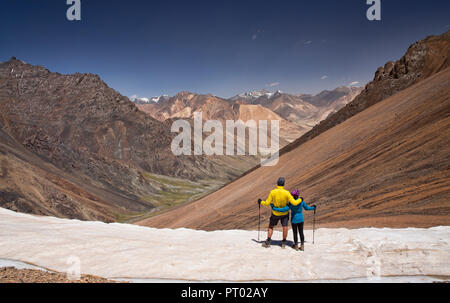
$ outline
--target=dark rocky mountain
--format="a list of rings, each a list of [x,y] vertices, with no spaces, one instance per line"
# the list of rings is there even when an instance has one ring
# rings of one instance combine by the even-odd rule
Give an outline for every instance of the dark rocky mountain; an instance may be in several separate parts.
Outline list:
[[[59,182],[65,182],[67,174],[74,178],[79,187],[92,186],[88,192],[108,192],[116,198],[109,202],[121,208],[115,210],[116,215],[145,212],[169,199],[162,194],[165,181],[160,181],[159,175],[190,180],[194,182],[201,182],[210,178],[215,181],[208,183],[218,186],[235,178],[253,165],[248,163],[228,167],[212,158],[188,156],[175,157],[170,148],[173,135],[167,125],[142,112],[128,99],[106,85],[97,75],[85,74],[62,75],[58,73],[53,73],[41,66],[33,66],[14,58],[0,65],[0,121],[3,138],[15,143],[4,149],[17,149],[19,144],[26,149],[27,157],[22,157],[22,162],[31,159],[30,152],[41,159],[42,163],[37,165],[43,170],[50,164],[62,174]],[[36,188],[39,184],[31,184],[26,188],[8,188],[7,183],[1,182],[0,188],[4,193],[22,195],[34,208],[22,208],[20,203],[14,206],[14,199],[7,199],[10,207],[33,213],[39,203],[46,203],[48,209],[59,207],[62,197],[55,189],[55,204],[51,207],[45,200],[45,194]],[[189,194],[182,190],[195,194],[212,189],[204,184],[187,182],[178,195],[189,198]],[[105,208],[102,216],[111,220],[114,215]],[[81,211],[77,213],[73,207],[75,213],[70,216],[77,218],[86,218]],[[63,217],[64,213],[50,213]],[[95,195],[97,200],[102,200],[101,195]],[[25,174],[26,169],[17,175]]]
[[[10,134],[28,148],[45,159],[67,170],[75,169],[98,176],[103,175],[104,167],[93,167],[89,160],[95,157],[120,161],[134,165],[143,170],[166,175],[185,177],[195,179],[204,175],[196,167],[209,165],[196,162],[204,159],[197,158],[177,158],[169,151],[172,135],[165,125],[143,113],[128,99],[106,85],[97,75],[87,74],[62,75],[53,73],[42,67],[29,65],[14,59],[0,65],[1,88],[0,93],[3,125]]]

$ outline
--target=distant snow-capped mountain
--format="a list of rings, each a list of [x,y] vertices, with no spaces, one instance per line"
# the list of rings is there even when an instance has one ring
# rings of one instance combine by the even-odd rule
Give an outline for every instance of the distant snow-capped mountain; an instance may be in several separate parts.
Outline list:
[[[256,91],[246,92],[235,96],[229,99],[233,101],[240,99],[244,99],[250,101],[263,97],[270,98],[277,94],[281,94],[282,93],[281,91],[277,91],[274,93],[271,92],[267,90],[263,89],[264,90]]]
[[[170,97],[167,95],[162,95],[160,96],[151,98],[150,100],[153,102],[157,103],[161,101],[168,100]]]
[[[148,98],[146,97],[138,97],[135,95],[132,96],[128,98],[134,103],[137,104],[146,104],[157,103],[163,100],[169,99],[169,96],[167,95],[163,95],[155,97]]]

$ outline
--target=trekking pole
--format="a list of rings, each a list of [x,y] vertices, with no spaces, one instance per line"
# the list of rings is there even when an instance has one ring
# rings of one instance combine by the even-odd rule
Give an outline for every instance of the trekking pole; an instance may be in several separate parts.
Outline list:
[[[314,245],[315,231],[315,223],[316,209],[314,209],[313,225],[313,243]]]
[[[261,204],[259,204],[259,208],[258,223],[258,243],[260,240],[260,214]]]

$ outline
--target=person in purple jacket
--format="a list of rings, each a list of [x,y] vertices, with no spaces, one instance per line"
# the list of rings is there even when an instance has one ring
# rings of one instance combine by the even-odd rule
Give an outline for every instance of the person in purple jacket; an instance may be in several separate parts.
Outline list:
[[[302,197],[299,197],[299,191],[294,189],[291,193],[295,200],[301,199],[301,203],[296,206],[289,204],[283,208],[276,208],[272,203],[271,206],[274,211],[282,212],[286,212],[291,210],[291,220],[292,228],[294,236],[294,243],[293,248],[298,251],[299,250],[304,251],[304,234],[303,230],[304,224],[303,212],[302,214],[303,209],[310,211],[317,209],[316,205],[308,206]],[[301,244],[300,249],[298,246],[298,236],[298,232],[300,235]]]

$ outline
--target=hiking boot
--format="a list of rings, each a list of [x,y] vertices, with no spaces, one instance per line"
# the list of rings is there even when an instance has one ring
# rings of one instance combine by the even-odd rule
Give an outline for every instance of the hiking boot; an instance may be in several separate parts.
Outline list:
[[[263,247],[268,248],[270,247],[270,243],[271,241],[272,240],[268,239],[262,244]]]
[[[301,244],[300,249],[300,251],[304,251],[304,246],[305,245]]]
[[[294,250],[298,251],[299,249],[298,244],[294,244],[292,247]]]
[[[281,247],[283,249],[285,249],[286,245],[286,240],[282,240]]]

